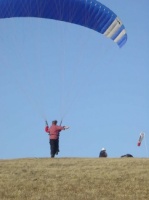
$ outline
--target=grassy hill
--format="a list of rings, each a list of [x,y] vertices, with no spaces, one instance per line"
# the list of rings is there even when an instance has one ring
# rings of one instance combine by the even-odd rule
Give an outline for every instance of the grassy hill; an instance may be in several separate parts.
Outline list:
[[[28,159],[0,160],[0,200],[49,200],[120,200],[149,200],[149,159],[129,158],[58,158],[54,159],[48,158],[32,158]]]

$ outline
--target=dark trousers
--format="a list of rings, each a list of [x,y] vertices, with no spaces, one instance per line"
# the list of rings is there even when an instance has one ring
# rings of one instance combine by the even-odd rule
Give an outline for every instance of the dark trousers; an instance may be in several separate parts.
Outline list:
[[[58,148],[58,139],[50,139],[50,143],[49,141],[50,145],[51,155],[51,157],[55,157],[56,152],[57,154]]]

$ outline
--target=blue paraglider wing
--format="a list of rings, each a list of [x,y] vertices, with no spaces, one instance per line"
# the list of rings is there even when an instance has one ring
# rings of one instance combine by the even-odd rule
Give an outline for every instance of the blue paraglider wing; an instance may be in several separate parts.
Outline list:
[[[72,23],[80,25],[94,30],[100,33],[105,35],[106,37],[110,38],[121,47],[125,44],[127,40],[127,36],[125,28],[121,21],[114,12],[102,4],[98,1],[94,0],[0,0],[0,18],[24,17],[34,17],[45,18],[63,21]]]

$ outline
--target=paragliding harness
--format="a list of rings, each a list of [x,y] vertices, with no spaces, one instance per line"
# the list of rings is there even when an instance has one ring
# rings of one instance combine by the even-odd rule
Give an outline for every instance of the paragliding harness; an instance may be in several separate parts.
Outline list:
[[[57,150],[56,154],[57,156],[60,151],[59,148],[59,140],[60,132],[58,138]],[[63,125],[62,124],[62,119],[61,121],[59,126]]]

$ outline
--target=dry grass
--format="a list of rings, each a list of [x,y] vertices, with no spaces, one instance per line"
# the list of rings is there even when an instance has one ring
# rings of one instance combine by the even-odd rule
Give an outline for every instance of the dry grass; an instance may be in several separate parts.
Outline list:
[[[53,159],[47,158],[35,158],[33,159],[0,160],[0,200],[7,200],[11,199],[20,200],[91,200],[149,200],[149,159],[125,158],[119,158],[115,159],[109,158],[60,158]]]

